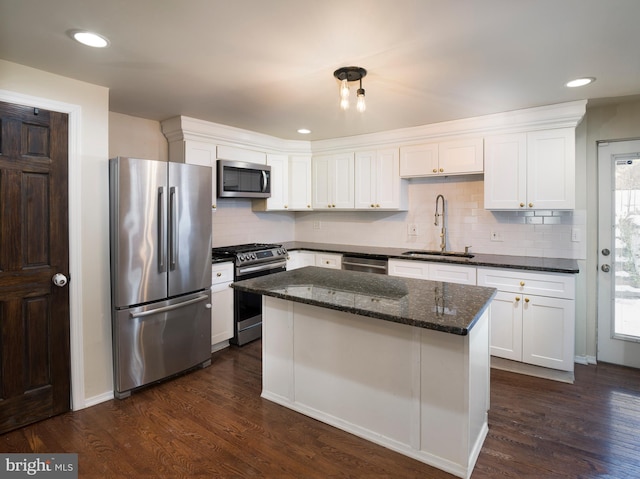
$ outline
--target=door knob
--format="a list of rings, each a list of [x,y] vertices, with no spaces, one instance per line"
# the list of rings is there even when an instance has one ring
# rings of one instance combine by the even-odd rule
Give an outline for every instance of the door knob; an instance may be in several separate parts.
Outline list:
[[[601,267],[601,269],[602,271],[607,273],[610,272],[610,265],[608,264],[603,264]]]
[[[602,249],[602,252],[601,252],[603,256],[609,256],[610,254],[610,250],[606,248]]]
[[[67,284],[68,280],[66,276],[64,274],[58,273],[52,277],[52,280],[53,284],[59,287],[63,287]]]

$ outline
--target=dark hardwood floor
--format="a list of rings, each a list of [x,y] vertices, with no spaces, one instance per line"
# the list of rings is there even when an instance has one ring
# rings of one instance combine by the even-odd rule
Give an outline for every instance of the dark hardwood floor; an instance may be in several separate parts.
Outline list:
[[[453,476],[274,404],[260,398],[261,382],[260,340],[242,348],[231,348],[214,354],[212,366],[140,391],[123,401],[114,400],[83,410],[62,415],[0,436],[0,452],[77,452],[79,459],[79,478],[131,477],[274,478],[449,478]],[[600,363],[596,366],[576,366],[576,383],[572,385],[495,370],[491,372],[491,408],[489,418],[490,431],[471,478],[640,478],[640,371]]]

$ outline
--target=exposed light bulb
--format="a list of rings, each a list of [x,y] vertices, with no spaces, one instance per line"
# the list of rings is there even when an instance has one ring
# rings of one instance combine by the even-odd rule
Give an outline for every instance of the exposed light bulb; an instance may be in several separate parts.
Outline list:
[[[360,87],[357,91],[357,103],[356,108],[358,112],[364,112],[366,109],[365,94],[365,90],[361,88]]]
[[[342,98],[340,102],[340,106],[342,110],[345,110],[349,109],[349,99],[347,98]]]
[[[340,95],[341,99],[345,100],[346,98],[347,102],[348,102],[350,91],[346,77],[341,83],[340,90]]]

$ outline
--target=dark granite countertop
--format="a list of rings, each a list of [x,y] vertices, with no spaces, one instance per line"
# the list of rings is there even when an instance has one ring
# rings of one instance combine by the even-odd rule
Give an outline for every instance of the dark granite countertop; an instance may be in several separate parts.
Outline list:
[[[311,266],[237,282],[230,285],[235,289],[360,315],[458,335],[466,335],[485,310],[496,293],[496,289],[483,287],[405,278],[369,273],[329,269]]]
[[[434,262],[442,262],[480,267],[491,267],[574,274],[580,273],[576,259],[529,257],[473,253],[473,258],[447,257],[434,256],[428,258],[420,257],[402,256],[403,252],[423,249],[421,248],[396,248],[330,244],[310,242],[286,242],[282,244],[290,251],[299,250],[358,255],[366,257],[377,257]]]

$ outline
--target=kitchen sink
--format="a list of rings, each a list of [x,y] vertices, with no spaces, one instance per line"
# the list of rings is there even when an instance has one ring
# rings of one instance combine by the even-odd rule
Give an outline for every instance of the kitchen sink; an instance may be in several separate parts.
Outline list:
[[[430,257],[434,256],[447,257],[472,258],[475,256],[470,253],[433,250],[415,250],[411,251],[406,251],[401,254],[405,256],[418,257]]]

